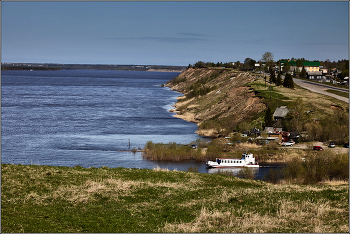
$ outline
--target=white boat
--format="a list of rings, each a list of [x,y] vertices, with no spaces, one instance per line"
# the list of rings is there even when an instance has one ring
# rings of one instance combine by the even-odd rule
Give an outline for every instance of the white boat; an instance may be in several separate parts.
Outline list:
[[[259,167],[259,166],[258,162],[256,162],[254,157],[253,154],[250,154],[244,153],[240,159],[236,158],[216,158],[216,161],[207,161],[206,164],[208,167],[215,168],[220,168],[239,167],[250,167],[255,168]]]

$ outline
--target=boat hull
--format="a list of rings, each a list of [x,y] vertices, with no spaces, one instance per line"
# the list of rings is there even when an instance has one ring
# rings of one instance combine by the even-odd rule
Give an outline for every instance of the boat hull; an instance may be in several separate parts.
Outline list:
[[[235,166],[229,165],[207,165],[209,169],[210,168],[241,168],[245,167],[252,168],[257,168],[260,166],[258,165],[242,165],[238,166],[240,165]]]

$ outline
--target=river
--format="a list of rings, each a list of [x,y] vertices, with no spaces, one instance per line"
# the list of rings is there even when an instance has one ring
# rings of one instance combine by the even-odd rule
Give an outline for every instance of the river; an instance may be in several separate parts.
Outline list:
[[[195,134],[198,125],[174,117],[170,110],[180,94],[160,85],[180,74],[175,72],[114,71],[110,70],[62,70],[58,71],[1,71],[1,163],[65,166],[72,167],[78,165],[84,167],[106,167],[146,168],[150,169],[158,167],[186,171],[190,168],[195,168],[202,173],[214,173],[215,171],[206,168],[205,163],[195,162],[175,162],[151,161],[143,159],[140,152],[133,153],[124,151],[133,148],[143,148],[147,141],[167,143],[172,142],[188,144],[201,137]],[[256,179],[261,179],[269,168],[260,168],[256,175]]]

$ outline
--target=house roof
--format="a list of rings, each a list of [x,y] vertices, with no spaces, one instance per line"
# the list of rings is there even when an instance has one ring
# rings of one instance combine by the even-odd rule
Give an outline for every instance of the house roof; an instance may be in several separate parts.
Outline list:
[[[282,106],[277,108],[276,109],[273,115],[274,119],[276,117],[282,117],[282,118],[286,116],[288,114],[289,110],[286,106]]]
[[[308,75],[322,75],[322,71],[314,71],[312,72],[308,72]]]
[[[307,67],[314,66],[318,67],[320,66],[320,62],[311,62],[306,61],[302,62],[303,64],[303,66],[309,66]],[[296,61],[288,61],[288,62],[290,66],[296,66]],[[287,61],[281,61],[281,64],[287,62]]]
[[[320,62],[303,62],[303,65],[306,66],[314,66],[319,67],[320,66]]]

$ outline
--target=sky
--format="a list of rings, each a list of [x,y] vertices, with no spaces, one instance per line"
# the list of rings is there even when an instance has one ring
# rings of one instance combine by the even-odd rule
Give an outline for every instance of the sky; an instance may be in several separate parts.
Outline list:
[[[349,1],[296,1],[292,2],[260,1],[224,1],[220,2],[212,1],[199,2],[195,1],[152,2],[114,1],[78,1],[74,2],[64,1],[49,2],[41,1],[5,1],[1,1],[1,63],[24,63],[101,64],[167,65],[184,66],[200,61],[209,62],[243,62],[247,57],[259,61],[265,52],[272,52],[274,61],[291,58],[304,58],[308,60],[335,61],[349,58]]]

